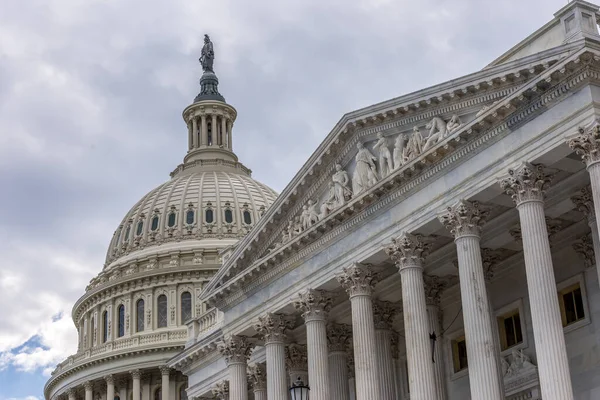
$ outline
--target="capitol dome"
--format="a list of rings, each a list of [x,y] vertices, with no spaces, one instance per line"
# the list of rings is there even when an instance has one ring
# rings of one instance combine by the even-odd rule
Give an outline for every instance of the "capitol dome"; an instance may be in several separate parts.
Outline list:
[[[115,400],[186,400],[187,378],[179,372],[169,369],[165,363],[183,349],[188,337],[188,322],[192,320],[215,321],[222,317],[216,309],[208,309],[199,294],[218,270],[229,251],[254,226],[278,196],[274,191],[251,177],[251,171],[239,161],[232,147],[232,128],[238,113],[218,91],[218,80],[212,68],[214,55],[212,42],[206,37],[201,60],[204,72],[200,81],[201,90],[192,104],[184,109],[183,118],[187,126],[188,148],[182,162],[171,174],[170,180],[152,190],[138,201],[125,216],[113,234],[102,271],[90,281],[83,296],[73,306],[72,317],[78,332],[78,351],[56,367],[45,387],[45,398],[55,400],[102,399]]]

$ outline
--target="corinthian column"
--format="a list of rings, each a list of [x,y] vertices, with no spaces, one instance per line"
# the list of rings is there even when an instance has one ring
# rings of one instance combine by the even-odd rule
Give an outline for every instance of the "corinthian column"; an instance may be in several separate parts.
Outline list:
[[[442,347],[442,338],[440,298],[444,290],[458,282],[457,276],[447,276],[442,278],[434,275],[424,275],[425,289],[429,331],[433,338],[434,342],[433,348],[434,374],[437,399],[442,400],[447,400],[444,364],[444,355]]]
[[[494,351],[494,336],[492,320],[490,313],[481,255],[480,244],[481,227],[488,212],[480,209],[478,202],[469,202],[462,200],[452,207],[448,207],[447,212],[439,217],[440,221],[454,236],[457,249],[461,294],[469,370],[469,379],[472,399],[504,400],[504,391],[503,384],[498,375],[499,354]]]
[[[311,400],[330,400],[329,370],[327,346],[326,321],[328,313],[331,308],[332,298],[330,293],[322,290],[309,289],[299,295],[300,300],[294,303],[297,310],[301,311],[302,315],[305,321],[307,336],[308,370],[311,391],[310,392]]]
[[[343,268],[343,272],[336,279],[347,292],[350,298],[352,313],[352,321],[354,356],[356,381],[356,400],[380,400],[380,390],[377,365],[374,321],[372,303],[372,290],[379,277],[369,268],[356,262],[351,267]]]
[[[331,400],[348,400],[349,396],[348,369],[348,361],[347,352],[352,338],[351,327],[345,324],[335,324],[333,323],[328,325],[327,330],[328,330],[329,360],[331,391]]]
[[[591,230],[591,243],[593,247],[592,255],[588,253],[584,255],[586,262],[586,267],[590,268],[595,264],[597,268],[598,277],[600,281],[600,261],[600,243],[599,232],[597,226],[596,216],[594,208],[593,196],[591,186],[589,185],[582,188],[579,194],[571,197],[571,199],[579,211],[583,213],[586,217]],[[590,255],[593,257],[588,257]]]
[[[401,277],[403,309],[407,356],[410,394],[412,399],[427,400],[433,400],[437,398],[432,358],[432,353],[424,286],[423,269],[424,258],[430,247],[420,235],[413,235],[409,233],[403,233],[399,238],[393,239],[391,244],[385,250],[399,269]]]
[[[289,395],[287,386],[285,360],[285,349],[286,331],[293,326],[293,322],[290,317],[282,314],[276,314],[269,313],[259,318],[259,322],[255,324],[255,330],[263,336],[265,342],[266,354],[266,376],[268,376],[267,383],[267,395],[270,400],[288,400]]]
[[[254,400],[266,400],[271,397],[267,397],[267,367],[265,363],[258,363],[248,367],[248,375],[249,381],[253,391],[254,396]],[[285,385],[286,380],[285,374],[283,377],[283,385]]]
[[[246,337],[242,336],[232,335],[217,346],[220,352],[225,359],[229,372],[229,390],[231,398],[237,400],[248,400],[248,386],[246,370],[247,370],[247,362],[252,352],[254,345]]]
[[[539,374],[542,397],[546,400],[573,400],[573,394],[565,342],[558,301],[556,285],[544,212],[544,194],[551,178],[545,174],[541,165],[535,166],[524,162],[517,170],[509,170],[509,176],[500,182],[501,187],[515,202],[519,213],[527,279]]]
[[[291,343],[286,348],[286,364],[289,375],[289,381],[292,383],[299,379],[305,384],[309,385],[308,374],[308,365],[307,346],[295,343]]]
[[[135,400],[140,400],[141,394],[141,371],[139,370],[131,370],[130,373],[132,377],[132,399]]]
[[[104,377],[107,385],[106,396],[106,400],[114,400],[115,396],[115,394],[114,379],[112,375],[108,375]]]
[[[396,400],[395,390],[394,367],[392,347],[392,324],[395,317],[401,309],[401,305],[385,301],[375,300],[373,303],[373,308],[375,331],[376,353],[378,368],[381,400]]]
[[[169,399],[170,387],[170,373],[171,369],[166,366],[160,366],[159,369],[161,373],[161,383],[162,399]]]
[[[73,388],[68,388],[66,392],[68,400],[75,400],[76,398],[76,390]]]
[[[85,381],[83,385],[84,386],[85,394],[85,400],[93,400],[93,382],[89,381]]]

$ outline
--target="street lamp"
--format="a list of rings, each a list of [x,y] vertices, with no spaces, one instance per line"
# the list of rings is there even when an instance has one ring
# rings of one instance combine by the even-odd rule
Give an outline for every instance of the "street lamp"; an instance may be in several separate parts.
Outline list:
[[[293,383],[292,387],[289,389],[291,397],[291,400],[309,400],[309,394],[310,388],[304,384],[300,378],[301,377],[298,377],[297,381]]]

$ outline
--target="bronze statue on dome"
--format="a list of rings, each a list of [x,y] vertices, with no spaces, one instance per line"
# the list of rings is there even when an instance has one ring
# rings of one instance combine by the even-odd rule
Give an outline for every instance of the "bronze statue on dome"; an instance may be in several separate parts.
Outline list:
[[[201,52],[201,56],[198,61],[201,63],[202,67],[205,72],[213,72],[214,52],[213,44],[207,34],[204,34],[204,45]]]

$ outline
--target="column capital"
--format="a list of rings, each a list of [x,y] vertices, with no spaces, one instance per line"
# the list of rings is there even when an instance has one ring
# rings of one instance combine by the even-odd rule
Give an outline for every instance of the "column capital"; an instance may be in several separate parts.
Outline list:
[[[393,321],[396,316],[402,309],[402,303],[393,303],[388,301],[374,300],[373,303],[373,312],[375,329],[384,330],[392,330]]]
[[[307,321],[318,319],[325,320],[332,306],[332,293],[324,290],[308,289],[306,291],[299,293],[299,300],[295,301],[294,305],[297,310],[301,312],[302,317]]]
[[[578,211],[582,212],[588,219],[588,221],[592,221],[596,219],[595,213],[592,190],[590,185],[587,185],[580,189],[579,193],[571,197],[572,202],[574,203]]]
[[[267,376],[266,363],[257,363],[253,365],[248,366],[248,380],[251,386],[254,391],[259,390],[267,390]]]
[[[484,278],[486,282],[490,282],[493,278],[495,274],[495,268],[498,263],[501,259],[501,253],[497,249],[483,248],[481,250],[482,263],[484,274]],[[518,234],[520,237],[520,228]],[[516,235],[516,231],[512,232]]]
[[[461,200],[454,205],[448,207],[445,213],[439,215],[439,221],[454,235],[455,239],[466,236],[473,236],[480,237],[481,232],[481,228],[490,212],[484,208],[476,201]]]
[[[330,323],[327,327],[327,338],[330,352],[345,352],[347,351],[352,339],[352,331],[351,326],[346,324]]]
[[[218,349],[223,357],[224,357],[227,365],[238,363],[246,363],[250,356],[255,345],[244,336],[231,335],[218,344]]]
[[[518,206],[523,203],[530,201],[534,201],[543,202],[545,193],[551,181],[551,175],[545,173],[543,164],[531,164],[524,161],[517,169],[508,169],[508,176],[500,180],[500,185],[503,191],[512,198],[513,202]]]
[[[138,369],[134,369],[136,370],[130,370],[129,372],[131,375],[133,379],[140,379],[142,374],[140,370]]]
[[[159,365],[159,369],[161,373],[161,375],[169,375],[171,371],[171,370],[168,366],[164,365],[160,366]]]
[[[225,380],[218,383],[217,383],[215,387],[211,389],[213,394],[216,398],[216,399],[223,400],[229,400],[229,380]]]
[[[254,329],[263,336],[266,344],[271,343],[281,342],[281,343],[285,342],[286,336],[286,331],[294,327],[294,321],[292,317],[284,314],[272,313],[268,313],[259,317],[259,321],[254,324]]]
[[[115,380],[114,381],[114,376],[112,375],[106,375],[105,377],[104,375],[104,380],[105,380],[107,384],[114,384]]]
[[[285,353],[286,365],[288,370],[292,371],[297,370],[307,370],[308,357],[307,356],[307,346],[295,343],[292,343],[286,346]]]
[[[68,397],[74,397],[76,394],[76,389],[72,387],[70,388],[69,388],[64,392],[66,393]]]
[[[567,139],[568,146],[576,152],[581,157],[583,162],[589,167],[600,160],[600,121],[595,119],[592,123],[584,127],[579,127],[576,135]]]
[[[83,383],[84,390],[85,389],[87,391],[93,390],[93,386],[94,386],[92,381],[87,381]]]
[[[592,268],[595,263],[595,255],[592,236],[591,238],[591,232],[583,236],[578,240],[574,242],[572,246],[575,251],[583,257],[585,268]]]
[[[429,252],[431,245],[422,235],[414,235],[404,231],[399,237],[392,239],[392,243],[384,248],[385,251],[399,269],[401,270],[408,267],[418,267],[422,268],[426,256]]]
[[[439,307],[440,305],[440,299],[442,292],[451,286],[455,285],[459,280],[457,276],[453,275],[447,275],[443,277],[432,275],[425,274],[423,275],[425,287],[426,304],[429,305]]]
[[[375,285],[378,282],[379,278],[378,274],[374,273],[370,267],[359,263],[355,263],[348,267],[344,267],[341,273],[336,276],[338,282],[346,291],[351,298],[355,296],[371,296]]]

